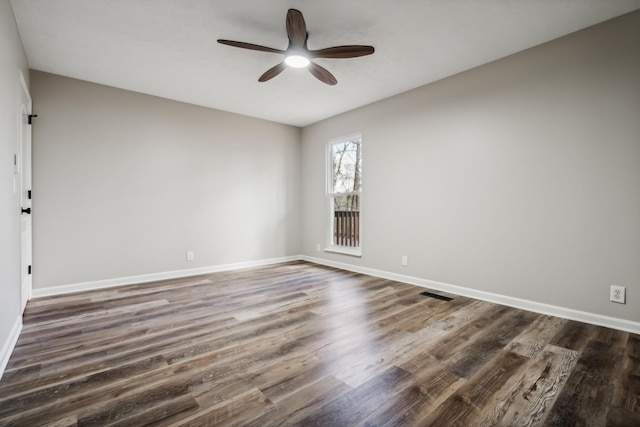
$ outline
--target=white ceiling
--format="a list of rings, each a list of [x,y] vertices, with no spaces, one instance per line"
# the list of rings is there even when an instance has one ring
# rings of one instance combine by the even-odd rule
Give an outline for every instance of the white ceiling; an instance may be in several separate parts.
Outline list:
[[[31,68],[125,89],[298,126],[303,126],[466,70],[640,8],[639,0],[252,0],[10,0]],[[319,82],[306,70],[288,69],[268,83],[256,81],[262,73],[282,60],[281,55],[234,48],[217,44],[218,37],[283,49],[287,47],[285,16],[289,8],[299,9],[304,14],[309,34],[308,48],[314,49],[347,44],[373,45],[377,51],[371,56],[349,59],[321,59],[316,61],[337,76],[338,84],[332,87]]]

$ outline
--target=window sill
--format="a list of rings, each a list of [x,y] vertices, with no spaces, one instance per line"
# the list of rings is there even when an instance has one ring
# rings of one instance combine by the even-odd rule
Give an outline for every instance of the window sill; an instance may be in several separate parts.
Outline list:
[[[361,248],[354,248],[335,246],[329,246],[324,249],[324,252],[333,253],[351,256],[356,257],[361,257],[362,255]]]

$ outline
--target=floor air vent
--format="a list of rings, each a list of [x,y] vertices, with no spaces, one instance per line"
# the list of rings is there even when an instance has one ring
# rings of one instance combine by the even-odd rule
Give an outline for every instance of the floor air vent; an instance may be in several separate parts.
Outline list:
[[[445,301],[451,301],[453,298],[433,293],[426,291],[423,292],[419,294],[421,295],[437,299]]]

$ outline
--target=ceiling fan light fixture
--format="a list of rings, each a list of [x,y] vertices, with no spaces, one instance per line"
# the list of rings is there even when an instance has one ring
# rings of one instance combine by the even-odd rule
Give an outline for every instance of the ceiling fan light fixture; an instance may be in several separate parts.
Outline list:
[[[298,53],[293,53],[285,57],[285,63],[289,66],[295,68],[305,68],[310,64],[310,60],[305,56]]]
[[[258,78],[258,82],[266,82],[283,72],[287,67],[298,68],[307,68],[312,75],[325,84],[332,86],[337,84],[337,79],[326,69],[311,60],[318,58],[354,58],[374,54],[374,46],[354,45],[337,46],[316,50],[309,50],[307,46],[308,33],[302,12],[295,9],[289,9],[285,21],[287,36],[289,43],[287,51],[245,42],[222,39],[218,39],[218,43],[234,47],[264,52],[283,54],[285,59],[268,70]]]

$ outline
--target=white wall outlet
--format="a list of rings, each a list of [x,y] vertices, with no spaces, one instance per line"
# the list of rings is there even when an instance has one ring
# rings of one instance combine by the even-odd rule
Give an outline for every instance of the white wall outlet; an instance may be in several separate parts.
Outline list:
[[[187,251],[186,254],[186,260],[189,261],[193,261],[194,259],[194,252],[192,251]]]
[[[407,255],[403,255],[401,259],[401,265],[404,266],[408,266],[408,257]]]
[[[321,252],[321,245],[322,244],[318,243],[316,245],[316,250],[317,252]]]
[[[625,304],[626,290],[626,288],[621,286],[612,286],[614,285],[610,286],[610,301],[613,302],[618,303]]]

